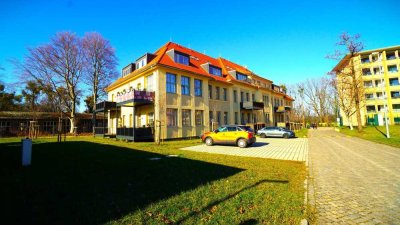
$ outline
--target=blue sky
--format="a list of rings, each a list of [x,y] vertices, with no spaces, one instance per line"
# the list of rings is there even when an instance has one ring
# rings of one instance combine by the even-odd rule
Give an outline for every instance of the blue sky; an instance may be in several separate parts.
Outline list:
[[[68,0],[43,1],[3,0],[0,4],[0,64],[5,70],[0,72],[0,80],[4,82],[15,82],[14,67],[9,63],[9,59],[14,58],[21,60],[27,52],[26,47],[33,47],[46,43],[57,31],[72,31],[81,36],[86,32],[93,31],[100,32],[115,47],[120,69],[146,52],[153,52],[170,40],[214,57],[221,56],[242,65],[245,65],[254,72],[279,84],[292,84],[310,78],[324,76],[336,63],[324,58],[328,54],[334,52],[339,34],[346,31],[352,34],[359,33],[366,49],[371,49],[396,45],[400,45],[400,0],[365,1],[252,1],[173,1],[99,1],[88,2]]]

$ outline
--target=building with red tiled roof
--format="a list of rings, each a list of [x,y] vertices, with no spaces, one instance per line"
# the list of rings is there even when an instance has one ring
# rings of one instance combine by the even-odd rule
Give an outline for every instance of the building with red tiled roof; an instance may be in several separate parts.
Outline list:
[[[174,43],[169,42],[153,53],[146,53],[134,62],[123,68],[121,77],[105,89],[108,93],[108,102],[99,103],[96,111],[107,111],[109,120],[108,128],[103,133],[116,133],[117,137],[137,140],[146,135],[164,139],[181,138],[195,136],[199,136],[206,131],[212,130],[219,125],[230,124],[246,124],[257,128],[270,125],[281,125],[289,120],[289,113],[293,100],[280,86],[274,85],[272,81],[256,74],[247,68],[223,58],[214,58]]]

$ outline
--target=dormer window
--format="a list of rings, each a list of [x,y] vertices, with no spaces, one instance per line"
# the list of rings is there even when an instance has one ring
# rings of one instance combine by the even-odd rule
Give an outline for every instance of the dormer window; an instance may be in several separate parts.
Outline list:
[[[178,63],[186,65],[189,65],[189,56],[178,52],[175,52],[174,56],[174,60],[177,64]]]
[[[146,65],[146,58],[145,57],[140,59],[136,62],[136,69],[139,69]]]
[[[213,66],[209,65],[209,73],[217,76],[222,76],[222,73],[221,68],[220,68]]]
[[[236,74],[236,78],[237,80],[246,81],[248,78],[248,76],[237,72]]]
[[[124,77],[129,74],[135,70],[135,65],[131,63],[131,64],[128,65],[122,69],[122,77]]]

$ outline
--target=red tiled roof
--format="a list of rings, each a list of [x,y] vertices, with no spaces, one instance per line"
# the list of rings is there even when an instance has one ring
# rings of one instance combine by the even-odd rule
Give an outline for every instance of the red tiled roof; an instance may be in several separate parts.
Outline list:
[[[161,65],[194,73],[200,75],[204,76],[217,81],[226,83],[231,84],[231,80],[232,81],[238,82],[248,86],[258,87],[254,85],[243,81],[236,80],[236,77],[231,76],[228,71],[234,70],[240,73],[250,76],[265,80],[272,83],[272,81],[261,77],[253,73],[253,72],[246,68],[223,58],[213,58],[207,55],[206,55],[172,42],[168,42],[159,49],[154,53],[155,57],[143,67],[139,69],[134,71],[128,75],[120,78],[105,89],[108,90],[126,81],[142,72],[147,70],[156,65]],[[174,61],[167,53],[168,51],[173,49],[176,51],[190,56],[189,59],[189,65],[186,65],[174,62]],[[207,71],[205,71],[201,65],[205,64],[205,63],[222,69],[222,77],[216,76],[211,74]]]

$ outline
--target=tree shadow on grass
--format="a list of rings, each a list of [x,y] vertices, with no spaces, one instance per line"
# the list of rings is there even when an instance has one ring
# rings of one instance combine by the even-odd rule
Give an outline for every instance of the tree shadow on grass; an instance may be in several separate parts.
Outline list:
[[[0,224],[102,224],[143,208],[150,204],[173,196],[212,181],[229,177],[244,170],[236,168],[178,157],[167,158],[163,155],[109,145],[98,144],[89,142],[68,142],[64,143],[50,143],[34,144],[33,149],[32,165],[26,168],[20,166],[21,151],[19,143],[0,144],[0,197],[2,201],[0,209]],[[160,160],[149,160],[155,158],[160,158]]]
[[[373,127],[379,132],[385,137],[386,137],[386,134],[382,131],[376,126]]]

